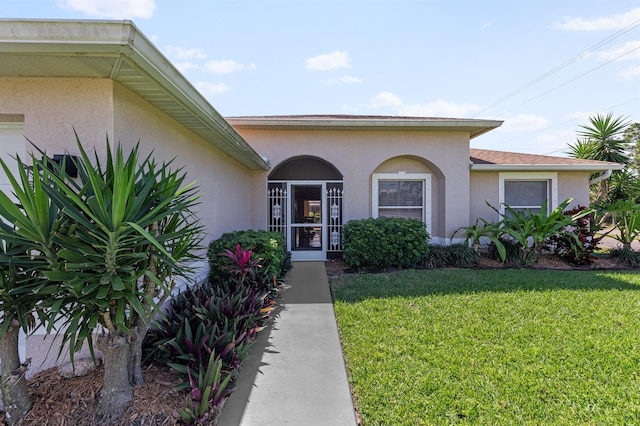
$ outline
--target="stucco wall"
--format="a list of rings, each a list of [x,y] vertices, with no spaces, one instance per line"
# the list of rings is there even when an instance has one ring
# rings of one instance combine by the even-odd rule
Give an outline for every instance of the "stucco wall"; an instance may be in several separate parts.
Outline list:
[[[372,213],[371,188],[371,175],[384,163],[393,158],[418,158],[432,170],[432,176],[438,198],[431,206],[436,209],[432,217],[432,236],[439,238],[449,238],[454,229],[467,224],[469,213],[469,176],[468,167],[469,161],[468,134],[464,132],[367,131],[311,130],[261,130],[237,128],[237,130],[257,152],[268,157],[273,167],[290,158],[302,155],[316,156],[328,161],[343,174],[345,195],[344,208],[344,220],[370,217]],[[264,228],[266,224],[266,178],[269,173],[259,173],[254,177],[254,188],[263,188],[254,192],[252,224],[257,228]],[[402,171],[403,165],[394,162],[394,171],[383,165],[385,172]]]
[[[113,100],[112,81],[107,79],[33,78],[0,78],[0,114],[24,114],[25,136],[39,147],[45,149],[51,154],[60,154],[67,150],[74,154],[78,152],[75,143],[74,128],[81,140],[104,140],[105,134],[113,134]],[[25,148],[30,151],[30,147],[25,141]]]
[[[24,116],[24,135],[51,155],[68,151],[72,154],[79,153],[75,143],[74,128],[85,147],[96,146],[100,155],[104,153],[105,139],[107,135],[112,143],[118,141],[131,148],[140,139],[142,155],[148,154],[153,149],[157,160],[168,160],[176,157],[173,167],[186,166],[189,181],[197,180],[202,197],[198,212],[206,228],[207,235],[204,244],[226,231],[250,228],[252,174],[246,168],[218,150],[124,87],[107,79],[27,78],[0,78],[0,117],[6,117],[8,122]],[[57,345],[51,345],[52,338],[43,340],[43,330],[37,330],[35,335],[25,338],[21,336],[22,357],[31,357],[33,361],[29,375],[54,364],[58,349]],[[29,150],[31,146],[25,141],[21,151]]]
[[[491,171],[472,171],[470,175],[470,208],[469,223],[474,224],[477,218],[482,218],[489,221],[498,221],[499,218],[497,213],[487,206],[486,202],[489,202],[493,207],[499,208],[499,172]],[[569,208],[579,205],[585,206],[589,206],[589,179],[590,173],[583,171],[563,171],[557,173],[558,183],[558,190],[557,199],[559,204],[568,198],[574,198]]]
[[[487,201],[496,208],[499,208],[499,172],[470,172],[470,207],[469,224],[473,225],[478,218],[497,222],[499,219],[499,215],[487,205]]]
[[[574,198],[573,202],[570,204],[569,208],[579,205],[585,206],[589,206],[589,182],[590,172],[559,172],[558,175],[559,184],[558,191],[558,202],[562,202],[568,198]]]
[[[242,165],[175,121],[120,84],[114,83],[114,118],[115,140],[126,146],[133,146],[140,140],[141,155],[146,155],[153,149],[155,159],[167,161],[174,158],[173,168],[183,167],[187,170],[188,182],[197,181],[201,197],[201,204],[196,212],[206,227],[207,236],[204,242],[208,243],[225,232],[250,228],[251,196],[252,184],[251,173]]]

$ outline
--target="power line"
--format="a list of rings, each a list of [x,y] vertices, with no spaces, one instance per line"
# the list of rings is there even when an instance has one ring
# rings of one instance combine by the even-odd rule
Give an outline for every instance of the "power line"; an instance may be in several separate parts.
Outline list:
[[[540,98],[541,97],[577,80],[621,58],[638,50],[640,50],[640,46],[638,46],[604,63],[581,74],[552,88],[509,109],[497,115],[499,117],[500,117],[520,107]]]
[[[626,33],[630,31],[634,28],[640,25],[640,19],[611,35],[587,49],[556,67],[538,77],[487,106],[472,116],[474,118],[488,110],[510,98],[536,84],[557,72],[582,58],[586,55],[603,46]]]
[[[551,126],[546,127],[542,129],[531,132],[524,135],[517,136],[507,140],[501,142],[500,145],[503,145],[512,142],[516,140],[521,139],[545,132],[551,129],[562,126],[569,123],[582,119],[587,118],[589,115],[584,115],[579,117],[578,117],[555,124]],[[640,97],[633,99],[599,110],[602,111],[609,111],[619,107],[623,106],[640,101]],[[542,155],[547,155],[563,151],[565,149],[550,152]]]

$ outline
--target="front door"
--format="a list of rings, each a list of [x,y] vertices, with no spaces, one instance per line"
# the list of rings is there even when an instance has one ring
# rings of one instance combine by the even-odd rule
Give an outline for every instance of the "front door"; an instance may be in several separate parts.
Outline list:
[[[288,235],[288,247],[292,254],[292,260],[326,260],[325,235],[325,217],[323,207],[325,203],[325,183],[289,183],[289,209],[291,218]]]

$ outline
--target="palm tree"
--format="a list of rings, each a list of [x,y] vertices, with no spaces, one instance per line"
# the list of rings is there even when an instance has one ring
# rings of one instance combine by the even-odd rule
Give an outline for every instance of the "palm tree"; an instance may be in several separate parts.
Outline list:
[[[628,144],[624,137],[624,132],[630,124],[630,120],[622,116],[615,118],[611,112],[605,116],[598,114],[589,118],[589,125],[580,125],[581,130],[577,132],[579,138],[575,145],[570,144],[567,153],[575,158],[580,158],[619,163],[624,164],[629,164],[630,160],[628,153]],[[595,202],[599,203],[607,199],[609,191],[609,181],[606,179],[600,182],[598,191]]]

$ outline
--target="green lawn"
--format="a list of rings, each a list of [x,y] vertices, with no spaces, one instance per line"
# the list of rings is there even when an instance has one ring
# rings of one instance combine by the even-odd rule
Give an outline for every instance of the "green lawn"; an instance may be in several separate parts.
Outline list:
[[[365,425],[435,425],[458,424],[499,425],[595,425],[640,424],[640,273],[605,273],[589,271],[480,270],[433,270],[429,271],[404,271],[390,274],[352,275],[334,280],[335,306],[347,367],[357,409]]]

